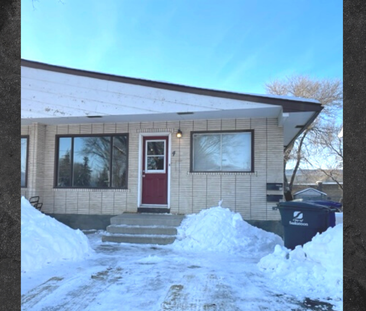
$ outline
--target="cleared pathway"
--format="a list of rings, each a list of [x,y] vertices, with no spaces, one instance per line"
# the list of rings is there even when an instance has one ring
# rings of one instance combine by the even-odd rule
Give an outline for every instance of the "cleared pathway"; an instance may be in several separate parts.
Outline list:
[[[176,251],[170,246],[137,245],[106,243],[100,243],[100,235],[91,233],[89,237],[96,251],[94,256],[84,261],[72,263],[64,262],[35,273],[29,273],[22,276],[22,310],[66,310],[124,310],[128,311],[159,310],[219,310],[282,311],[319,310],[325,311],[332,310],[332,306],[325,303],[314,302],[308,299],[299,299],[282,292],[280,288],[274,288],[264,274],[259,271],[256,265],[258,258],[248,258],[224,253],[196,253]]]

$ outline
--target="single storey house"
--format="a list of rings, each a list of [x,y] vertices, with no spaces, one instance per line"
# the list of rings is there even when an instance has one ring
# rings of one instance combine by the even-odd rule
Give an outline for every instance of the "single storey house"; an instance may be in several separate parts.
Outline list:
[[[295,193],[294,195],[294,199],[313,200],[327,200],[327,194],[323,192],[313,188],[308,188],[304,189]]]
[[[284,151],[313,121],[323,108],[316,100],[229,92],[126,77],[61,67],[25,60],[21,60],[21,114],[22,168],[21,192],[25,197],[40,196],[43,211],[78,227],[83,222],[92,221],[91,227],[103,224],[112,216],[127,212],[131,213],[142,212],[156,213],[189,214],[217,205],[222,199],[222,206],[240,213],[245,220],[262,223],[280,220],[279,212],[271,208],[283,197],[284,168],[283,161]]]
[[[299,198],[305,195],[312,197],[313,195],[316,197],[320,196],[323,199],[339,202],[343,199],[343,169],[322,170],[318,169],[302,169],[297,172],[295,177],[292,189],[293,194],[295,199]],[[286,170],[286,175],[289,180],[294,171],[291,170]],[[308,189],[316,189],[321,193],[314,192],[311,195],[312,191]],[[302,190],[309,190],[303,193]]]

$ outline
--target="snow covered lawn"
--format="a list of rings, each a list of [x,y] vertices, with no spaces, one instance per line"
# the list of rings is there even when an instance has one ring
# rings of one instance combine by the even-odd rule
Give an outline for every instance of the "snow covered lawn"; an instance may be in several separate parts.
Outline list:
[[[342,235],[343,227],[341,223],[322,234],[314,237],[313,241],[291,251],[283,247],[283,242],[278,236],[251,226],[242,220],[240,215],[224,208],[218,207],[204,210],[200,213],[186,218],[179,229],[179,237],[174,244],[165,246],[101,243],[102,231],[82,232],[68,228],[36,210],[23,214],[23,203],[22,199],[22,261],[30,262],[31,248],[37,248],[37,261],[43,263],[34,268],[30,265],[22,264],[22,310],[179,310],[268,310],[272,311],[295,310],[342,310]],[[39,232],[37,243],[29,241],[33,231]],[[64,233],[64,229],[70,235],[64,239],[58,238],[53,241],[52,237]],[[59,256],[49,256],[50,249],[60,250]],[[51,238],[42,239],[46,232]],[[47,260],[43,260],[42,252],[46,254]],[[43,225],[47,229],[42,232]],[[338,217],[338,223],[343,219]]]

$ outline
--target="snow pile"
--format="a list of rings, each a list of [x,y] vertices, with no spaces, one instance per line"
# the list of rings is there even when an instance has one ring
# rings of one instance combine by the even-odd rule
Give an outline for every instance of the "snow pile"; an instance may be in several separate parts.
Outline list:
[[[303,292],[312,298],[325,299],[331,299],[338,302],[342,301],[343,291],[343,223],[339,223],[334,228],[330,228],[326,231],[313,237],[312,241],[307,243],[302,246],[298,246],[293,250],[277,245],[273,253],[262,258],[258,264],[260,269],[269,273],[270,278],[275,282],[283,289],[290,292],[292,288],[298,292]]]
[[[63,260],[79,260],[84,258],[94,252],[89,244],[88,238],[79,230],[74,230],[67,226],[59,222],[53,218],[42,213],[33,207],[26,198],[22,197],[21,200],[21,268],[22,272],[33,271],[41,268],[47,264]]]
[[[335,213],[336,224],[343,223],[343,212],[341,212],[337,213],[339,212]]]
[[[183,221],[181,225],[178,229],[178,236],[172,247],[186,250],[223,252],[234,253],[244,253],[251,254],[256,253],[267,254],[273,252],[274,248],[277,244],[284,245],[281,237],[253,226],[244,221],[239,213],[235,213],[227,208],[223,208],[219,206],[203,210],[196,214],[188,215]]]

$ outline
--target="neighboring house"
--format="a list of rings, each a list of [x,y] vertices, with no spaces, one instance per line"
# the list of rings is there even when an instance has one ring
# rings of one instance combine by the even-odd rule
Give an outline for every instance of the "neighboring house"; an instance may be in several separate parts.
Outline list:
[[[338,202],[342,199],[343,195],[343,191],[339,187],[338,183],[343,186],[343,170],[339,169],[330,170],[326,170],[326,174],[320,170],[303,169],[298,171],[297,171],[293,186],[292,192],[294,195],[301,191],[311,188],[316,189],[321,192],[326,194],[325,199],[334,201]],[[289,180],[292,174],[292,170],[286,170],[286,175]],[[332,175],[333,179],[328,176],[326,175]]]
[[[281,214],[272,208],[283,196],[283,152],[317,116],[322,108],[319,102],[307,99],[252,95],[199,88],[78,70],[21,60],[21,105],[22,169],[24,179],[21,193],[26,197],[39,195],[43,203],[42,211],[77,227],[83,222],[93,222],[90,227],[103,227],[111,216],[127,212],[168,212],[174,214],[191,214],[216,205],[223,199],[222,205],[240,213],[245,220],[256,222],[278,222]]]
[[[294,193],[294,199],[313,200],[327,200],[327,194],[323,192],[313,188],[307,188],[305,189]]]

